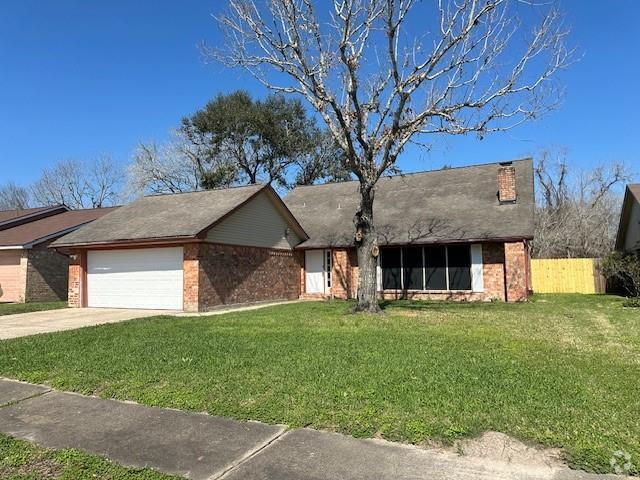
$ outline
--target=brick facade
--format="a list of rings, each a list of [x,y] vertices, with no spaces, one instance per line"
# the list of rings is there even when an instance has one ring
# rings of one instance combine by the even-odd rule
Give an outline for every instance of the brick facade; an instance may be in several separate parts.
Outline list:
[[[206,243],[193,243],[184,245],[183,270],[183,309],[190,312],[205,311],[220,305],[241,304],[284,299],[297,299],[304,294],[304,252]],[[380,293],[384,299],[404,298],[460,300],[487,300],[520,301],[526,300],[529,292],[528,248],[524,241],[504,243],[484,243],[482,249],[484,290],[480,292],[417,292],[389,291]],[[332,285],[328,296],[336,298],[355,298],[357,294],[358,271],[356,249],[332,249]],[[68,293],[69,307],[85,306],[86,252],[79,251],[71,255],[69,262]]]
[[[274,300],[284,300],[297,299],[301,295],[299,276],[301,264],[299,255],[293,251],[204,243],[189,246],[185,250],[185,311],[205,311],[220,305],[249,303]],[[198,273],[196,281],[194,276],[196,267]],[[193,297],[197,290],[197,302]]]
[[[483,243],[482,253],[483,261],[483,281],[484,287],[482,292],[454,292],[388,291],[380,293],[382,298],[387,299],[407,298],[420,299],[483,301],[493,300],[508,301],[522,301],[527,299],[529,290],[528,250],[524,242],[503,243],[499,242]],[[357,294],[358,271],[356,249],[333,249],[332,284],[330,295],[335,298],[355,298]]]
[[[84,293],[84,285],[86,273],[86,252],[82,251],[74,252],[69,258],[68,292],[68,303],[69,307],[79,308],[85,306]]]
[[[43,246],[26,251],[26,266],[24,292],[23,300],[27,302],[46,301],[55,301],[67,299],[69,261],[67,257]]]
[[[195,312],[199,311],[199,298],[200,272],[199,268],[200,264],[199,258],[200,254],[200,244],[188,244],[184,246],[183,259],[183,307],[184,311]]]
[[[505,252],[503,243],[487,243],[482,245],[483,269],[483,277],[484,291],[482,295],[482,300],[499,300],[506,301],[505,290]]]
[[[501,166],[498,170],[498,198],[500,202],[515,202],[517,198],[516,185],[516,174],[515,167],[511,166]]]
[[[528,296],[529,285],[528,276],[528,252],[525,242],[509,242],[504,244],[505,254],[505,267],[506,291],[507,301],[513,302],[526,300]]]
[[[357,254],[355,249],[332,249],[332,282],[330,295],[335,298],[355,298],[357,294],[358,273],[357,258]]]

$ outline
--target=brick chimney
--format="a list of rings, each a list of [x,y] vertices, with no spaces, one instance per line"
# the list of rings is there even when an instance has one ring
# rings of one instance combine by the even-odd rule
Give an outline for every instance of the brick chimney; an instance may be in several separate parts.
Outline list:
[[[505,163],[501,163],[498,172],[498,199],[501,204],[515,203],[517,199],[515,168],[510,161]]]

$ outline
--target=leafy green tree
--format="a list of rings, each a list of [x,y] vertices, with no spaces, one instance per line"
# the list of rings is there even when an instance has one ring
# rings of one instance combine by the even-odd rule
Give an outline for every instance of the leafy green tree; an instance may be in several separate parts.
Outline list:
[[[344,150],[337,144],[329,132],[325,131],[318,131],[313,140],[311,146],[305,154],[298,157],[296,161],[295,185],[309,185],[317,183],[338,182],[352,180],[352,176],[345,164],[346,158]]]
[[[300,101],[275,94],[269,96],[264,100],[255,100],[245,91],[237,91],[229,94],[220,94],[204,107],[182,121],[181,132],[199,151],[199,162],[204,166],[201,181],[203,188],[215,188],[221,183],[244,183],[253,184],[261,182],[275,183],[282,186],[288,186],[287,176],[291,169],[305,160],[311,161],[323,136],[314,119],[308,115]]]

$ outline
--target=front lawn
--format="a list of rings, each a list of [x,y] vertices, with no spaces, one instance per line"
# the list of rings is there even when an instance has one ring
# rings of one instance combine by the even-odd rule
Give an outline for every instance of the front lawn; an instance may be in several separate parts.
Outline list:
[[[170,480],[178,477],[164,475],[148,469],[134,469],[121,467],[103,458],[71,449],[54,450],[46,449],[0,434],[0,478],[8,480],[140,480]]]
[[[39,311],[51,310],[65,308],[68,306],[66,301],[59,301],[55,302],[44,302],[22,303],[0,303],[0,316],[7,315],[25,313]]]
[[[0,374],[61,389],[232,417],[334,430],[361,437],[381,437],[420,444],[436,441],[448,442],[488,430],[502,431],[522,439],[563,448],[571,465],[594,471],[611,471],[610,459],[618,449],[631,454],[636,465],[640,464],[640,318],[637,309],[623,308],[620,297],[547,295],[526,304],[482,303],[461,304],[396,302],[387,305],[385,316],[349,315],[349,302],[299,303],[209,317],[158,317],[0,342]]]

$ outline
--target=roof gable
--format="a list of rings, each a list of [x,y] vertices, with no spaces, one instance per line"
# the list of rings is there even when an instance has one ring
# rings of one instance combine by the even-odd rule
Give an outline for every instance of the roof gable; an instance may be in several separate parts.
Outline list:
[[[141,241],[170,241],[203,238],[208,231],[262,191],[272,192],[271,187],[263,185],[251,185],[246,186],[186,193],[160,195],[143,197],[64,237],[53,243],[54,247],[65,247],[120,243],[133,243]]]
[[[512,162],[516,176],[517,201],[512,204],[500,204],[497,199],[499,163],[417,173],[381,178],[375,188],[374,217],[380,244],[428,243],[515,238],[532,238],[534,223],[533,165],[531,158]],[[311,238],[300,246],[306,248],[333,246],[349,246],[353,244],[353,220],[359,201],[358,182],[344,182],[323,185],[300,187],[293,190],[284,200]]]
[[[278,196],[270,189],[265,189],[234,211],[226,218],[218,222],[207,231],[207,239],[214,243],[219,243],[281,249],[292,249],[308,237],[304,232]]]

